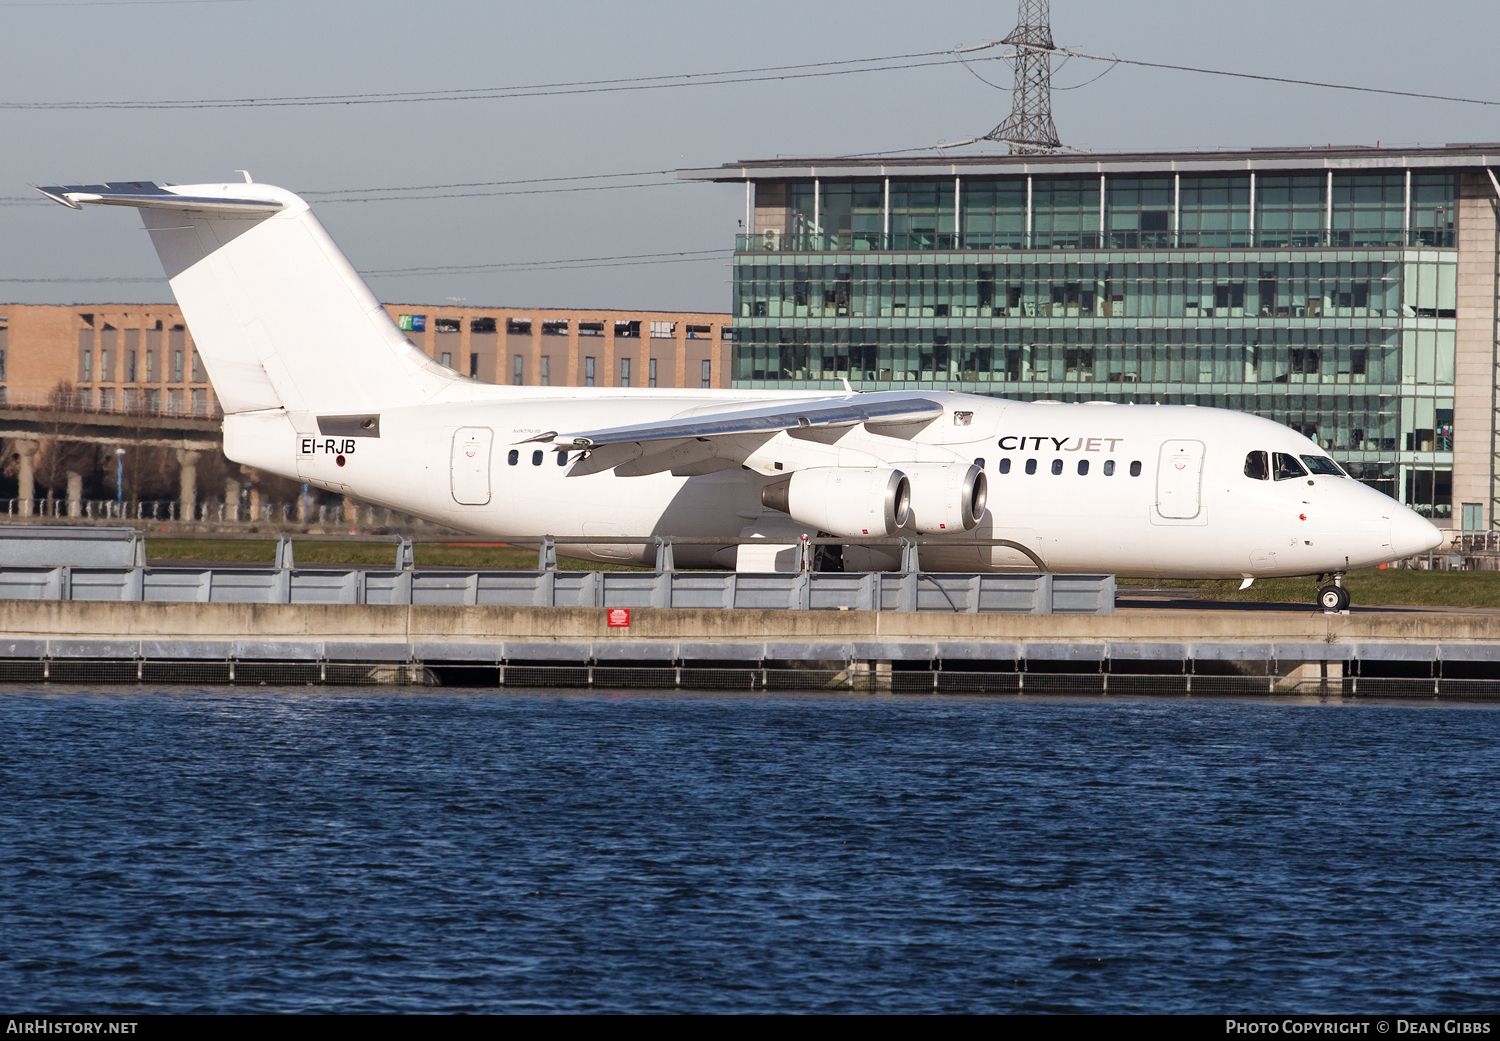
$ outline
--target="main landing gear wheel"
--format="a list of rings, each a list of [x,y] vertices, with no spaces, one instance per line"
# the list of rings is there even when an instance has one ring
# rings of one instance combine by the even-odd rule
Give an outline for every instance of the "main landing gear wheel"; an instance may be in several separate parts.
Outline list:
[[[1329,584],[1318,589],[1317,604],[1327,612],[1341,612],[1349,608],[1351,601],[1350,595],[1346,589],[1339,585]]]

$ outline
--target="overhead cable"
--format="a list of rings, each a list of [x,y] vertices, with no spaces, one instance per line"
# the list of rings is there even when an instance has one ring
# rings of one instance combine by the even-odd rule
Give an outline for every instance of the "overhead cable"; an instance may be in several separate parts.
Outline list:
[[[499,273],[514,273],[576,270],[588,268],[702,262],[725,259],[734,252],[729,248],[630,255],[619,255],[585,258],[568,258],[546,261],[521,261],[471,265],[456,265],[361,271],[360,275],[368,278]],[[153,277],[12,278],[0,277],[0,284],[159,284],[167,279],[163,276]]]
[[[500,99],[644,90],[823,77],[949,65],[963,61],[945,50],[888,56],[747,69],[512,86],[408,92],[254,98],[188,99],[161,101],[82,101],[48,102],[2,101],[0,109],[33,110],[160,110],[388,104]]]
[[[1309,80],[1151,62],[1085,53],[1065,48],[1043,48],[1017,45],[1029,49],[1065,56],[1143,67],[1303,86],[1387,95],[1426,100],[1434,100],[1486,106],[1500,106],[1500,100],[1491,100],[1470,98]]]

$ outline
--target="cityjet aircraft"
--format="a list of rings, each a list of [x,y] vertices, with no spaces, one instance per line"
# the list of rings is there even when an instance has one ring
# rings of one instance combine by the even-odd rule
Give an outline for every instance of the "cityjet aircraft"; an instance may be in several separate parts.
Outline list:
[[[891,569],[899,551],[858,541],[906,534],[939,538],[919,553],[925,570],[1099,572],[1166,578],[1330,577],[1317,599],[1328,610],[1347,607],[1342,573],[1432,550],[1442,542],[1440,530],[1405,506],[1349,477],[1317,444],[1284,426],[1245,414],[1204,408],[1022,402],[937,391],[842,393],[500,386],[480,383],[440,365],[411,343],[368,289],[301,198],[283,189],[255,183],[180,185],[126,182],[38,189],[71,209],[97,204],[139,208],[225,412],[224,454],[240,463],[480,535],[520,540],[543,536],[767,537],[766,547],[678,545],[676,564],[772,570],[777,545],[820,534],[849,538],[841,563],[848,570]],[[568,553],[596,560],[651,564],[656,544],[568,547]],[[1005,539],[1026,550],[981,542]]]

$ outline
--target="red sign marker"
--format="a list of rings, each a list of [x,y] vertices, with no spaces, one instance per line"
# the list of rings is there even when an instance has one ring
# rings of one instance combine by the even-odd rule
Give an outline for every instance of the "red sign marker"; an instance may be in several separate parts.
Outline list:
[[[609,609],[607,613],[607,627],[630,627],[630,613],[629,609],[620,609]]]

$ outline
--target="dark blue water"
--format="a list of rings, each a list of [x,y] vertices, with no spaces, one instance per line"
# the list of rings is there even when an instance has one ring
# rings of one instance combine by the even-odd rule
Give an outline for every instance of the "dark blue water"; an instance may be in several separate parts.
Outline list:
[[[545,694],[294,690],[152,692],[11,689],[0,695],[0,1000],[31,1011],[727,1010],[924,1011],[1436,1011],[1493,1009],[1500,994],[1500,711],[1473,707],[1132,700],[1042,700],[825,696]]]

